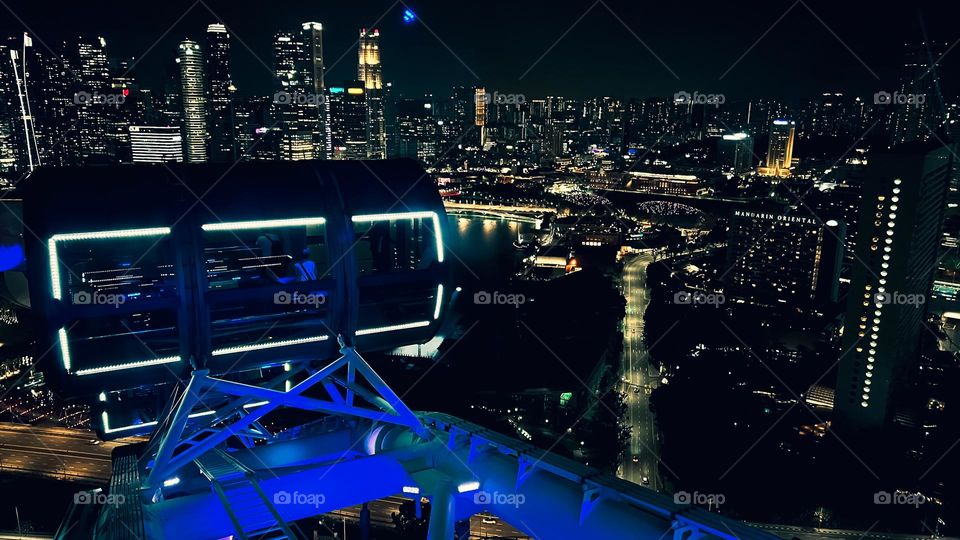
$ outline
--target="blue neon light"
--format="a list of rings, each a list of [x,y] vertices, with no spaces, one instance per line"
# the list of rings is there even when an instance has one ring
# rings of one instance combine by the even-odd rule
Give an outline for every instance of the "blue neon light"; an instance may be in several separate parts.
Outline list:
[[[12,245],[0,245],[0,271],[7,271],[18,267],[24,262],[24,254],[22,246],[18,244],[14,244]]]
[[[415,13],[410,9],[408,8],[403,11],[403,21],[407,24],[411,24],[416,21],[417,17]]]

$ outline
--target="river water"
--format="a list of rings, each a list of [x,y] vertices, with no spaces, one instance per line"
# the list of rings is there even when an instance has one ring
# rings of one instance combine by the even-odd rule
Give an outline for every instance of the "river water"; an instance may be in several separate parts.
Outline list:
[[[449,249],[452,253],[451,260],[455,283],[472,287],[477,284],[494,288],[506,282],[513,273],[521,256],[512,244],[520,234],[535,231],[534,225],[498,218],[468,217],[461,215],[448,215],[451,236]]]

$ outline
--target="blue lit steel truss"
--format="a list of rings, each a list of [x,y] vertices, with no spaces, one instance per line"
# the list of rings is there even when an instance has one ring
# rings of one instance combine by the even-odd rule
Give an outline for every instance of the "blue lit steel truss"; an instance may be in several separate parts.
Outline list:
[[[301,366],[297,371],[288,371],[265,387],[251,385],[210,377],[206,369],[194,371],[184,391],[173,401],[169,417],[156,430],[144,456],[149,472],[143,485],[144,491],[156,497],[164,479],[173,476],[178,470],[235,435],[249,448],[253,439],[269,439],[272,435],[259,423],[260,419],[281,406],[315,412],[359,418],[407,427],[419,435],[426,436],[428,432],[418,418],[357,352],[353,347],[346,346],[342,338],[338,338],[341,356],[323,368],[306,374],[306,378],[294,385],[289,382],[307,369]],[[202,396],[211,394],[230,397],[225,403],[214,409],[194,410],[203,401]],[[305,397],[303,392],[320,384],[328,394],[328,399]],[[373,391],[359,384],[358,377],[366,381]],[[358,399],[373,407],[363,407],[358,404]],[[273,386],[287,386],[282,390]]]

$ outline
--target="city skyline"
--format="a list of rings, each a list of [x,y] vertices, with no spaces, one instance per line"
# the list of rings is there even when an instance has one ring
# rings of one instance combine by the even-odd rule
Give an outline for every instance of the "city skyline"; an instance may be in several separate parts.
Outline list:
[[[384,34],[385,46],[391,51],[385,60],[398,68],[384,77],[415,95],[449,86],[482,84],[507,91],[544,97],[553,94],[579,98],[594,96],[640,97],[669,95],[683,89],[726,94],[731,101],[744,101],[761,97],[794,100],[825,92],[849,90],[864,97],[897,82],[904,43],[943,41],[947,50],[958,36],[940,15],[953,7],[929,4],[907,9],[908,13],[880,10],[868,2],[845,3],[841,6],[815,2],[768,3],[761,6],[737,5],[728,10],[693,5],[687,23],[691,28],[683,40],[661,33],[663,29],[638,22],[671,16],[655,5],[649,19],[635,20],[630,10],[614,1],[579,5],[521,4],[500,12],[499,23],[521,25],[535,15],[543,18],[543,28],[564,28],[568,33],[517,32],[520,41],[490,39],[478,34],[488,25],[458,25],[456,9],[431,2],[420,5],[383,2],[379,8],[271,9],[250,20],[253,9],[240,4],[194,3],[164,4],[171,24],[159,37],[131,31],[132,7],[115,6],[109,13],[98,14],[99,25],[85,13],[61,12],[75,30],[65,35],[60,25],[47,26],[44,16],[27,3],[11,2],[7,7],[17,15],[4,21],[0,33],[13,34],[29,29],[38,35],[38,45],[56,49],[59,42],[78,34],[106,36],[117,58],[136,58],[149,87],[161,86],[165,54],[186,36],[196,40],[210,22],[224,23],[241,42],[234,49],[237,85],[241,95],[262,95],[269,91],[271,37],[274,32],[315,20],[325,25],[327,63],[333,80],[349,79],[354,68],[350,57],[357,45],[355,28],[377,26]],[[785,65],[784,73],[772,78],[755,76],[763,65]],[[951,53],[943,56],[946,88],[954,88]],[[418,14],[415,23],[404,23],[401,12],[408,7]],[[584,76],[561,79],[558,74],[571,69]],[[850,26],[841,25],[850,18],[863,22]],[[715,74],[702,66],[715,66]],[[371,21],[370,11],[379,15]]]
[[[923,0],[909,7],[817,0],[675,4],[614,0],[469,4],[401,0],[329,5],[202,0],[43,9],[22,0],[0,0],[0,83],[0,482],[0,536],[30,532],[63,540],[95,538],[376,538],[380,540],[657,538],[733,540],[957,540],[960,535],[960,254],[960,8]]]

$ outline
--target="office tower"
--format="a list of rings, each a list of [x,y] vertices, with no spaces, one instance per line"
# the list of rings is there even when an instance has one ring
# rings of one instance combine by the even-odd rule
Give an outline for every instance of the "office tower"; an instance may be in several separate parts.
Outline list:
[[[396,101],[393,88],[392,83],[388,82],[383,84],[383,91],[382,95],[383,103],[386,145],[386,155],[389,157],[397,157],[399,153],[399,149],[397,132]]]
[[[320,103],[323,97],[315,93],[314,63],[308,55],[304,38],[313,39],[316,31],[309,29],[302,34],[283,32],[276,34],[274,42],[275,70],[278,82],[277,91],[274,95],[274,106],[281,130],[281,139],[279,159],[286,160],[314,159],[315,153],[315,138],[320,137]]]
[[[727,134],[723,135],[717,142],[717,159],[718,163],[723,170],[732,172],[738,174],[745,172],[753,168],[753,162],[754,142],[752,137],[749,133],[738,132],[740,133]]]
[[[203,67],[203,58],[199,44],[187,39],[180,43],[177,61],[180,68],[181,92],[183,116],[183,122],[185,130],[186,161],[192,163],[207,162],[206,142],[208,134],[206,116],[206,100]]]
[[[368,115],[367,127],[368,137],[368,157],[372,159],[382,159],[386,157],[386,140],[384,120],[382,91],[383,87],[381,57],[378,29],[369,30],[361,28],[360,33],[358,55],[358,80],[363,81],[365,86]]]
[[[134,62],[133,58],[121,59],[110,58],[109,63],[110,78],[109,83],[110,95],[114,100],[110,106],[106,107],[107,129],[106,133],[107,153],[115,162],[128,163],[132,162],[129,126],[144,123],[145,106],[142,99],[147,96],[142,95],[133,70]]]
[[[16,80],[19,75],[23,95],[23,107],[28,111],[31,151],[34,157],[39,155],[42,165],[49,166],[78,165],[76,134],[76,119],[74,97],[77,82],[65,66],[65,60],[58,54],[43,47],[33,46],[31,37],[24,33],[22,37],[8,39],[9,50],[0,51],[4,64],[0,64],[1,78],[7,78],[8,90],[3,90],[4,83],[0,80],[0,93],[6,92],[6,100],[11,120],[16,120],[16,129],[10,131],[12,150],[16,156],[16,167],[22,170],[27,168],[30,157],[27,153],[26,133],[21,110],[20,93],[16,87]],[[16,54],[16,73],[14,73],[10,52]],[[75,50],[70,53],[75,56]]]
[[[311,95],[315,96],[317,120],[313,124],[313,153],[315,158],[325,158],[329,153],[329,116],[325,100],[326,90],[324,75],[325,71],[322,42],[323,30],[320,22],[306,22],[301,25],[301,39],[304,49],[302,56],[302,64],[301,70],[304,88],[308,89]]]
[[[824,222],[800,209],[794,208],[784,212],[765,212],[746,210],[735,210],[730,225],[726,266],[729,270],[725,277],[727,295],[763,305],[781,305],[800,306],[835,301],[837,296],[845,228],[843,223],[832,219]]]
[[[15,85],[14,79],[10,70],[0,68],[0,187],[6,187],[16,180],[17,161],[16,142],[14,131],[17,126],[17,108],[14,101]],[[10,57],[10,49],[4,44],[0,42],[0,61],[6,62]]]
[[[770,133],[767,156],[764,166],[757,170],[761,175],[779,177],[789,176],[792,165],[795,131],[795,122],[791,120],[779,119],[773,121],[770,127]]]
[[[436,124],[434,119],[432,101],[425,99],[405,99],[398,101],[396,105],[397,115],[397,125],[399,156],[418,160],[422,163],[428,164],[432,162],[436,156],[437,148],[436,142],[437,138]]]
[[[486,143],[486,133],[487,113],[488,95],[484,87],[478,87],[474,89],[474,109],[475,107],[474,122],[479,134],[479,140],[481,147]]]
[[[346,81],[343,86],[332,87],[328,88],[328,101],[331,125],[332,159],[366,159],[368,154],[367,147],[367,110],[365,90],[365,85],[363,81]]]
[[[155,99],[155,107],[158,120],[152,123],[159,125],[183,125],[182,94],[182,86],[180,80],[180,68],[178,63],[175,58],[167,67],[168,71],[164,81],[162,92]]]
[[[325,70],[323,57],[322,34],[322,24],[318,22],[306,22],[301,25],[301,42],[303,46],[303,52],[301,56],[302,67],[299,67],[306,87],[310,87],[315,94],[322,95],[325,86],[324,75]]]
[[[862,120],[858,119],[858,110],[862,110],[862,103],[859,98],[849,99],[839,92],[826,92],[808,102],[801,118],[801,127],[797,130],[803,138],[822,137],[828,137],[859,136],[866,126],[862,126]]]
[[[106,51],[106,42],[104,38],[98,37],[93,39],[81,38],[77,44],[75,63],[78,80],[77,90],[74,94],[74,101],[77,111],[77,148],[80,160],[84,162],[109,161],[107,139],[109,106],[105,106],[105,100],[114,97],[109,90],[109,68]]]
[[[915,143],[900,146],[885,154],[871,154],[865,177],[859,218],[856,251],[858,264],[853,265],[841,351],[846,352],[840,359],[835,402],[836,424],[843,429],[869,431],[882,427],[894,413],[899,390],[905,389],[910,367],[918,356],[926,309],[923,300],[929,296],[942,228],[950,157],[949,149]]]
[[[129,126],[129,130],[132,152],[132,162],[137,163],[158,163],[183,162],[183,143],[180,126]]]
[[[211,161],[221,162],[235,160],[235,152],[232,98],[233,88],[230,69],[230,35],[225,26],[221,24],[211,24],[207,26],[205,59],[209,129],[210,133],[209,156]]]
[[[899,85],[896,94],[883,96],[878,93],[874,100],[881,105],[893,108],[890,129],[891,143],[895,145],[915,141],[925,141],[930,139],[941,129],[944,111],[943,100],[939,88],[939,75],[935,63],[947,49],[947,43],[922,42],[905,45],[904,64],[900,77]]]

